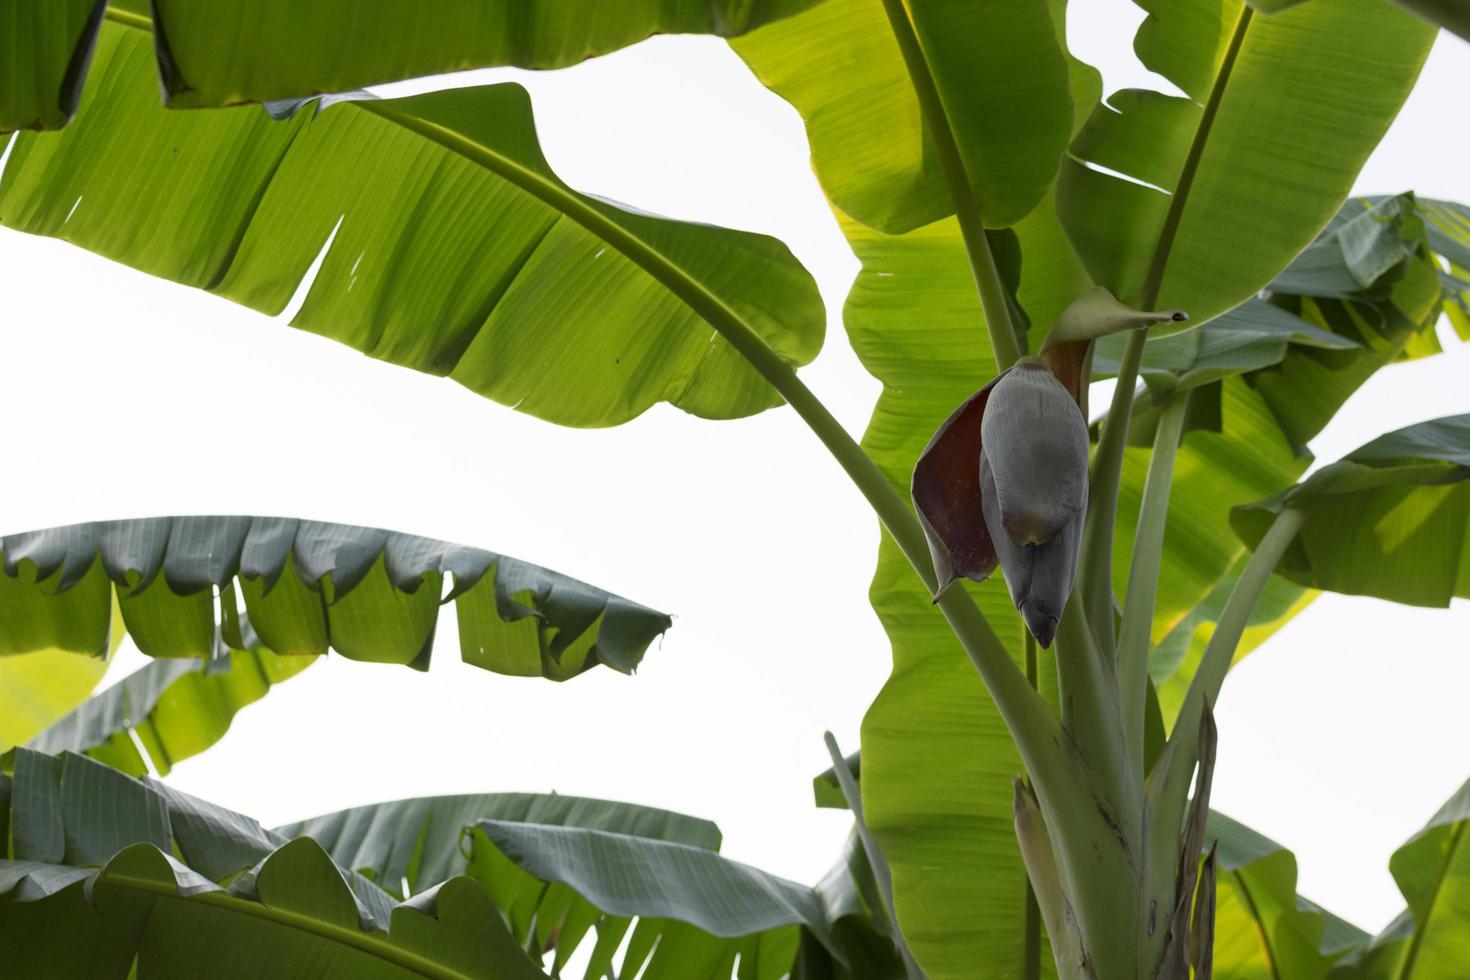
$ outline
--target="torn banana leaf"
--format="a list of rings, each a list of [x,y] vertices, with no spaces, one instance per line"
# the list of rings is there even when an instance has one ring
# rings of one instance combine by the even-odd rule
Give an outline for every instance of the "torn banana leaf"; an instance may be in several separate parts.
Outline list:
[[[531,980],[545,976],[512,941],[485,890],[466,877],[454,878],[400,903],[365,878],[341,868],[309,837],[288,841],[247,818],[73,754],[54,756],[19,750],[13,779],[4,779],[11,846],[0,865],[0,946],[6,950],[5,976],[18,980],[139,975],[204,976],[233,980],[304,972],[322,978],[407,978],[428,975],[504,980]]]
[[[75,122],[60,132],[19,135],[0,182],[0,221],[10,228],[62,239],[149,273],[210,291],[271,315],[281,314],[321,258],[293,324],[393,363],[455,380],[479,394],[561,424],[593,427],[622,423],[664,400],[703,418],[743,417],[780,403],[774,391],[715,329],[707,314],[753,332],[793,366],[810,362],[820,347],[826,319],[816,284],[783,244],[769,237],[647,215],[572,191],[555,176],[540,150],[526,91],[514,84],[458,89],[389,100],[347,99],[278,123],[257,105],[189,113],[160,106],[151,33],[111,21],[104,23],[86,98]]]
[[[652,641],[670,625],[667,616],[562,575],[493,552],[383,530],[282,518],[230,516],[153,518],[76,525],[0,537],[0,657],[51,647],[97,657],[111,648],[114,594],[126,629],[142,652],[153,657],[218,658],[230,651],[263,647],[281,656],[318,655],[332,649],[351,659],[428,668],[441,603],[454,602],[464,662],[503,674],[565,679],[600,664],[631,673]]]
[[[137,777],[150,773],[165,776],[177,762],[206,750],[224,736],[238,711],[264,697],[275,685],[297,675],[317,660],[310,656],[278,656],[260,647],[233,651],[214,659],[157,659],[88,699],[25,743],[28,749],[53,754],[68,751],[84,754]],[[96,662],[73,654],[69,659],[81,663]],[[13,658],[2,658],[0,667]]]

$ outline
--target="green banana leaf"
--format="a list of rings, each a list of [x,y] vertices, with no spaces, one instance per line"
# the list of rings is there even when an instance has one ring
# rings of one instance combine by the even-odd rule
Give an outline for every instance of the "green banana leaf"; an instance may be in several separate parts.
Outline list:
[[[484,819],[471,829],[469,870],[507,914],[512,933],[525,948],[555,952],[553,972],[558,974],[579,945],[593,944],[584,977],[594,980],[616,967],[616,975],[655,980],[722,980],[731,976],[738,958],[740,978],[820,977],[899,978],[904,972],[892,949],[872,928],[860,929],[873,910],[862,902],[862,886],[853,878],[867,866],[851,864],[861,847],[850,837],[838,868],[815,888],[800,885],[726,859],[705,848],[609,831]],[[864,945],[849,950],[845,938],[865,934]],[[869,879],[867,893],[877,899]]]
[[[560,68],[633,44],[655,34],[696,33],[732,37],[810,6],[817,0],[774,0],[756,5],[740,0],[638,0],[611,6],[591,0],[525,5],[506,0],[441,0],[412,4],[334,0],[303,5],[282,2],[256,2],[226,6],[142,0],[12,0],[0,6],[0,132],[21,128],[56,129],[68,123],[77,109],[102,17],[153,34],[157,75],[166,105],[192,108],[289,99],[358,89],[367,85],[476,68],[509,65],[531,68]]]
[[[1143,64],[1185,91],[1187,99],[1139,89],[1115,93],[1095,113],[1073,143],[1058,179],[1058,204],[1065,226],[1095,279],[1133,306],[1187,309],[1196,325],[1234,307],[1270,281],[1325,225],[1345,198],[1358,170],[1399,109],[1428,53],[1435,32],[1411,16],[1375,0],[1308,3],[1273,17],[1259,17],[1237,0],[1149,0],[1141,4],[1150,12],[1134,44]],[[1151,269],[1163,277],[1145,287]]]
[[[969,977],[978,962],[997,972],[1020,968],[1026,954],[1021,929],[1024,880],[1013,854],[1010,777],[1020,768],[986,693],[903,560],[885,539],[871,597],[894,646],[895,670],[864,721],[865,812],[893,870],[898,918],[917,958],[931,976]],[[864,266],[844,311],[850,337],[863,363],[886,385],[864,443],[898,488],[905,488],[915,459],[939,421],[994,375],[963,250],[954,223],[945,220],[896,237],[878,235],[850,222],[843,227]],[[1182,450],[1169,522],[1173,528],[1218,528],[1229,507],[1274,491],[1296,479],[1308,463],[1287,439],[1264,397],[1236,376],[1217,383],[1222,432],[1194,432]],[[1067,304],[1093,283],[1066,246],[1049,201],[1016,227],[1022,258],[1018,303],[1028,315],[1034,339]],[[1209,596],[1242,554],[1240,543],[1222,530],[1217,536],[1170,536],[1154,636],[1162,638]],[[1353,169],[1378,137],[1416,74],[1429,40],[1424,32],[1390,12],[1384,59],[1374,69],[1385,76],[1374,94],[1342,94],[1355,108],[1341,133],[1358,148]],[[1175,186],[1187,220],[1176,243],[1200,246],[1187,236],[1198,217],[1233,205],[1247,175],[1215,174],[1217,150],[1210,150],[1188,187]],[[1289,251],[1251,282],[1238,281],[1217,309],[1188,302],[1197,322],[1249,298],[1325,225],[1346,192],[1351,176],[1338,187],[1317,182],[1319,215],[1299,225]],[[1149,453],[1131,449],[1126,460],[1116,555],[1123,576]],[[992,582],[975,590],[978,602],[1015,655],[1021,654],[1013,610],[1003,590]],[[1346,31],[1372,30],[1382,15],[1348,4]],[[1233,107],[1221,133],[1247,139],[1247,123]],[[814,122],[808,126],[817,161],[827,137]],[[1345,92],[1361,83],[1333,74]],[[829,196],[842,201],[818,166]],[[1382,112],[1358,103],[1382,99]],[[760,39],[759,32],[736,46],[745,49]],[[801,17],[769,29],[791,28]],[[1078,142],[1098,141],[1084,131]],[[1066,187],[1068,162],[1057,194]]]
[[[165,100],[173,107],[210,107],[345,91],[371,84],[482,67],[512,65],[528,68],[560,68],[630,45],[654,34],[695,33],[732,37],[810,6],[817,0],[773,0],[753,4],[743,0],[627,0],[611,5],[595,0],[561,0],[555,3],[524,4],[508,0],[435,0],[407,5],[386,0],[319,0],[307,5],[274,0],[222,7],[156,0],[152,6]],[[113,6],[136,9],[147,5],[136,1]]]
[[[455,602],[464,661],[503,674],[564,679],[600,664],[631,673],[650,643],[670,625],[667,616],[550,571],[487,551],[382,530],[288,519],[234,516],[154,518],[77,525],[0,537],[0,657],[54,647],[80,654],[101,655],[114,640],[111,621],[115,592],[126,629],[142,652],[153,657],[209,658],[261,645],[281,655],[322,654],[330,647],[350,659],[428,667],[440,602]]]
[[[467,830],[489,820],[524,842],[563,827],[577,839],[647,842],[655,862],[670,844],[678,854],[700,849],[713,857],[718,888],[709,892],[708,869],[670,871],[659,879],[662,891],[649,887],[628,897],[641,917],[632,929],[646,940],[661,937],[644,976],[701,977],[740,952],[745,976],[780,976],[793,967],[793,948],[802,950],[796,977],[815,977],[834,965],[831,954],[812,938],[800,943],[797,927],[777,936],[714,936],[689,923],[692,916],[714,913],[716,920],[696,920],[729,932],[733,920],[710,904],[712,895],[729,896],[718,889],[748,880],[807,891],[715,857],[721,834],[711,822],[646,807],[570,796],[508,793],[421,798],[357,807],[276,828],[280,837],[311,837],[341,866],[370,879],[400,900],[450,876],[471,873],[492,893],[521,945],[551,954],[554,970],[563,972],[578,949],[597,948],[585,976],[598,977],[597,962],[609,963],[633,916],[615,914],[582,898],[565,884],[530,884],[528,873]],[[861,846],[851,837],[838,863],[815,889],[838,947],[852,952],[857,977],[899,977],[903,973],[882,923],[881,906]],[[659,898],[683,889],[693,889],[691,902],[668,915],[655,915]],[[583,871],[604,884],[621,866],[599,862]],[[759,898],[753,908],[770,912],[772,904]]]
[[[1470,41],[1470,8],[1460,0],[1395,0],[1399,5],[1432,23],[1436,24]],[[1291,7],[1305,0],[1247,0],[1251,5],[1262,13],[1271,14]]]
[[[1425,421],[1381,436],[1321,470],[1302,483],[1268,499],[1234,509],[1230,524],[1248,545],[1255,546],[1275,518],[1288,507],[1306,514],[1302,529],[1276,569],[1286,579],[1310,587],[1349,594],[1368,595],[1414,605],[1447,607],[1453,597],[1470,597],[1470,548],[1466,547],[1470,513],[1470,414]]]
[[[366,879],[339,868],[309,837],[288,842],[247,819],[151,782],[142,782],[79,755],[49,756],[20,749],[13,781],[7,779],[10,846],[0,865],[0,946],[6,950],[6,977],[27,978],[187,975],[233,978],[294,975],[349,978],[479,978],[501,980],[544,977],[510,937],[484,889],[462,876],[399,903]]]
[[[265,696],[273,686],[298,674],[317,660],[310,656],[278,656],[263,648],[234,650],[217,659],[170,659],[153,661],[83,702],[25,743],[29,749],[55,755],[67,750],[86,755],[136,777],[152,772],[164,777],[177,762],[204,751],[222,738],[239,710]],[[68,653],[69,660],[90,664],[98,661]],[[0,667],[15,658],[3,658]]]
[[[19,129],[54,129],[65,125],[76,112],[106,0],[10,0],[0,5],[0,134]]]
[[[11,228],[57,237],[159,276],[200,287],[273,315],[286,308],[315,260],[326,251],[292,323],[393,363],[452,378],[478,393],[542,418],[570,425],[603,426],[624,422],[662,400],[704,417],[742,417],[779,403],[776,393],[692,307],[744,324],[793,364],[808,363],[820,347],[825,317],[815,284],[782,244],[764,236],[654,217],[575,193],[556,178],[540,152],[525,90],[511,84],[425,94],[405,99],[342,101],[277,122],[258,107],[172,113],[158,104],[149,33],[111,22],[104,24],[83,110],[65,131],[19,135],[0,183],[0,221]]]
[[[978,964],[997,975],[1020,971],[1028,955],[1025,922],[1026,879],[1014,841],[1012,778],[1023,771],[1007,731],[978,676],[917,577],[887,535],[882,538],[870,599],[893,645],[894,669],[865,717],[862,730],[864,816],[892,870],[897,920],[916,959],[932,980],[973,977]],[[950,218],[899,237],[884,236],[851,222],[843,227],[863,266],[846,303],[845,320],[854,349],[885,387],[862,443],[897,489],[906,495],[914,464],[937,425],[993,375],[994,367],[958,228]],[[1022,268],[1021,300],[1034,322],[1049,322],[1087,283],[1065,249],[1044,247],[1062,238],[1054,218],[1044,209],[1015,229],[1027,255],[1039,258]],[[965,584],[1017,661],[1023,658],[1022,628],[1004,583],[997,576],[982,585]],[[1055,681],[1049,658],[1042,658],[1041,690],[1054,699]],[[1039,954],[1050,971],[1050,955]]]
[[[868,226],[892,233],[906,232],[952,214],[954,209],[932,140],[881,0],[828,0],[801,14],[763,28],[731,44],[764,84],[794,105],[807,122],[815,169],[828,197],[844,213]],[[948,3],[943,0],[914,0],[906,5],[987,225],[1008,227],[1029,212],[1049,188],[1072,127],[1069,67],[1059,42],[1061,5],[1038,0],[1007,0],[983,4]]]
[[[84,657],[51,648],[0,659],[0,752],[26,741],[85,701],[101,680],[108,667],[108,661],[102,658]]]
[[[1456,282],[1438,272],[1438,262],[1456,258],[1456,243],[1445,234],[1426,232],[1435,216],[1452,215],[1457,206],[1405,196],[1348,201],[1314,243],[1277,276],[1262,295],[1190,333],[1149,341],[1129,439],[1144,443],[1128,448],[1120,500],[1114,588],[1124,592],[1134,523],[1147,469],[1152,423],[1165,401],[1189,391],[1191,414],[1198,417],[1181,446],[1156,613],[1151,668],[1165,718],[1171,721],[1246,556],[1224,519],[1230,508],[1267,495],[1296,480],[1312,459],[1305,446],[1369,377],[1385,366],[1437,351],[1417,341],[1430,335],[1441,310],[1457,308]],[[1315,598],[1316,592],[1277,578],[1255,608],[1235,659],[1245,656]],[[1100,343],[1093,367],[1104,374],[1113,370],[1121,348],[1110,339]],[[1218,351],[1205,370],[1204,355]]]
[[[1297,865],[1293,854],[1278,844],[1214,810],[1207,820],[1206,845],[1217,843],[1217,886],[1214,957],[1216,976],[1235,978],[1260,977],[1275,980],[1321,980],[1335,961],[1367,942],[1369,935],[1296,894]]]
[[[286,839],[305,836],[316,840],[338,864],[366,876],[400,898],[415,894],[449,877],[466,873],[469,857],[461,848],[462,831],[483,819],[496,819],[551,826],[568,826],[661,840],[717,852],[722,835],[713,822],[650,807],[556,794],[499,793],[458,795],[417,798],[359,806],[278,827],[275,832]]]
[[[1464,976],[1465,965],[1470,962],[1470,844],[1466,844],[1466,827],[1470,822],[1470,781],[1453,795],[1418,834],[1401,846],[1390,859],[1389,867],[1407,903],[1407,908],[1365,946],[1348,958],[1331,974],[1332,980],[1450,980]]]

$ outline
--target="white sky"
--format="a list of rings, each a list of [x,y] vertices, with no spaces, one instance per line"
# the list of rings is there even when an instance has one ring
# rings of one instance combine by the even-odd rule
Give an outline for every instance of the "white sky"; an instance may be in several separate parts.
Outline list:
[[[705,423],[663,405],[618,430],[581,431],[554,427],[479,398],[451,383],[384,364],[212,296],[148,277],[58,242],[0,230],[0,271],[9,307],[0,328],[7,405],[5,532],[104,518],[182,513],[280,514],[391,528],[491,548],[557,569],[677,615],[675,626],[633,679],[598,670],[564,685],[503,678],[460,665],[452,615],[442,622],[438,660],[428,675],[330,658],[239,715],[226,740],[169,777],[176,786],[274,823],[369,801],[435,793],[547,789],[658,805],[718,820],[726,835],[725,854],[801,881],[815,881],[835,857],[849,818],[811,806],[810,777],[828,763],[820,734],[827,727],[852,751],[862,715],[889,671],[889,646],[865,599],[878,533],[866,506],[789,409],[737,422]],[[1470,681],[1470,606],[1431,611],[1332,596],[1321,599],[1233,673],[1221,704],[1216,805],[1298,851],[1304,893],[1373,930],[1403,907],[1385,862],[1470,774],[1463,704]],[[722,41],[658,37],[635,48],[555,74],[475,73],[475,81],[515,76],[531,88],[547,157],[571,185],[660,213],[762,231],[784,239],[819,280],[830,311],[827,347],[803,377],[854,434],[863,430],[878,387],[850,353],[840,321],[841,302],[857,268],[812,178],[797,114],[759,86]],[[1442,37],[1415,94],[1360,179],[1361,192],[1417,191],[1470,202],[1470,176],[1458,127],[1470,81],[1470,47]],[[1359,393],[1313,447],[1329,460],[1389,428],[1470,409],[1470,352],[1385,370]],[[1094,0],[1074,13],[1070,31],[1078,54],[1103,68],[1109,89],[1154,83],[1133,58],[1129,41],[1141,14],[1124,0]],[[143,660],[128,646],[110,680]]]

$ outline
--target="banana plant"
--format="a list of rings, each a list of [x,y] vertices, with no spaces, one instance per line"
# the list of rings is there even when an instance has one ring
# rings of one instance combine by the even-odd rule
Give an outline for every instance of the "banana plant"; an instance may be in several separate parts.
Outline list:
[[[562,425],[612,426],[664,401],[705,418],[735,418],[786,403],[870,504],[884,531],[871,598],[894,646],[895,671],[864,720],[860,786],[844,764],[832,770],[874,879],[863,904],[876,976],[1177,980],[1214,975],[1262,850],[1210,811],[1215,705],[1229,666],[1324,588],[1438,605],[1464,595],[1464,422],[1389,435],[1305,481],[1309,441],[1374,370],[1438,352],[1441,314],[1466,338],[1470,211],[1410,196],[1347,200],[1357,173],[1415,83],[1435,29],[1380,0],[1310,0],[1267,14],[1239,0],[1144,0],[1137,56],[1183,94],[1127,89],[1102,100],[1099,74],[1066,49],[1065,0],[792,0],[770,3],[543,3],[348,4],[264,1],[222,14],[164,1],[18,3],[6,7],[22,57],[0,105],[16,135],[0,183],[0,219],[274,315],[306,284],[295,325]],[[382,99],[344,89],[439,71],[504,63],[552,69],[663,29],[717,33],[806,121],[815,173],[863,267],[843,311],[850,342],[885,387],[865,438],[855,441],[798,375],[822,343],[823,310],[812,279],[781,243],[759,235],[659,218],[578,192],[542,156],[524,89],[507,84]],[[113,603],[145,653],[202,657],[253,654],[246,626],[272,654],[324,653],[423,666],[440,575],[462,571],[442,545],[327,549],[342,565],[321,562],[318,534],[247,526],[237,563],[169,565],[159,529],[99,531],[75,555],[44,535],[5,546],[18,615],[0,622],[0,649],[103,651]],[[481,953],[514,947],[562,955],[598,925],[593,975],[863,975],[830,911],[846,902],[723,865],[695,845],[626,840],[605,829],[515,825],[490,817],[466,824],[471,879],[444,892],[495,910]],[[319,845],[283,844],[235,882],[170,862],[166,835],[68,845],[65,817],[40,821],[63,841],[9,880],[16,900],[59,900],[68,882],[99,903],[123,877],[190,908],[179,927],[208,932],[192,901],[269,920],[266,881],[292,879],[288,912],[390,927],[374,948],[399,966],[423,952],[413,888],[359,886]],[[666,621],[610,599],[505,658],[472,639],[463,655],[498,670],[565,677],[597,662],[628,671]],[[94,759],[17,749],[14,765],[78,774],[103,757],[136,774],[142,757],[108,752],[120,728],[81,714],[42,739]],[[1273,905],[1248,911],[1303,939],[1302,977],[1347,963],[1339,930],[1271,879]],[[387,645],[349,613],[362,590],[382,590],[413,623]],[[682,871],[731,901],[670,907]],[[1404,523],[1391,548],[1346,517],[1362,509]],[[1090,382],[1116,379],[1106,413],[1090,427]],[[497,583],[493,615],[472,622],[498,637],[509,619]],[[167,804],[146,805],[159,834]]]

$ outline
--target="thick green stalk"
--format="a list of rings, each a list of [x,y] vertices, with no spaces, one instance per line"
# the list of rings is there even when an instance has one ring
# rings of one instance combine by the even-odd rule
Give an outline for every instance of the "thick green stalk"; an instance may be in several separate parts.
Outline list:
[[[1007,369],[1023,354],[1018,330],[1012,318],[1004,287],[985,232],[980,205],[966,169],[938,89],[921,46],[902,0],[883,0],[883,5],[936,150],[955,211],[981,303],[998,374]]]
[[[1283,555],[1295,539],[1305,518],[1303,513],[1289,508],[1282,510],[1256,548],[1234,586],[1205,649],[1173,727],[1172,734],[1146,785],[1146,811],[1148,822],[1148,873],[1152,895],[1164,894],[1172,887],[1177,839],[1185,811],[1190,777],[1198,760],[1200,721],[1206,705],[1214,705],[1255,605]]]
[[[1136,382],[1146,341],[1146,329],[1136,329],[1129,334],[1110,405],[1092,461],[1088,510],[1079,561],[1079,584],[1088,621],[1107,656],[1112,657],[1114,642],[1112,576],[1112,555],[1118,493]]]
[[[1145,709],[1147,698],[1148,664],[1161,561],[1175,463],[1190,395],[1186,392],[1175,396],[1165,407],[1159,420],[1142,499],[1134,542],[1118,649],[1118,670],[1119,692],[1127,752],[1137,773],[1143,771]]]
[[[353,104],[390,120],[472,160],[556,209],[640,266],[708,322],[773,386],[811,429],[853,481],[931,593],[938,587],[927,542],[912,509],[899,497],[877,466],[775,350],[732,308],[665,255],[558,182],[452,130],[395,109],[390,102],[367,101]],[[1067,767],[1056,741],[1058,723],[1038,694],[1033,690],[971,598],[962,588],[951,588],[937,603],[986,684],[1033,778],[1044,784]]]
[[[859,786],[854,780],[834,736],[830,731],[824,733],[824,740],[833,763],[834,771],[839,787],[853,817],[858,835],[862,844],[886,913],[896,945],[904,964],[906,976],[911,980],[924,980],[925,975],[914,958],[900,929],[893,897],[891,871],[876,841],[865,821]]]

